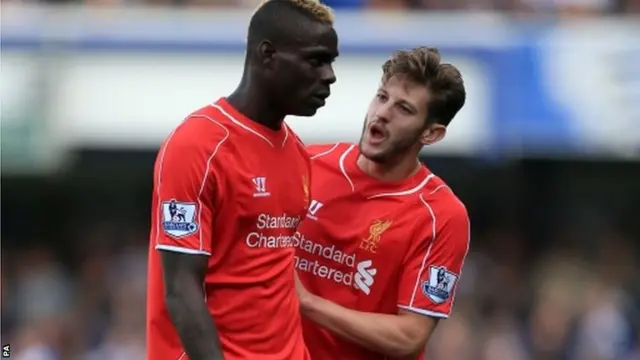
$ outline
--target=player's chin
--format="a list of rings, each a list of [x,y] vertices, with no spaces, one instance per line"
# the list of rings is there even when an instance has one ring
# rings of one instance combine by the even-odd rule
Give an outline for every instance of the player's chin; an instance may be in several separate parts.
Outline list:
[[[297,116],[306,117],[310,117],[316,114],[319,108],[320,107],[309,107],[305,108],[297,109],[293,115]]]
[[[388,157],[386,151],[378,146],[374,146],[369,144],[364,140],[360,145],[360,153],[366,158],[374,162],[379,163],[384,163]]]
[[[314,96],[307,98],[299,103],[300,105],[296,112],[294,115],[301,116],[311,116],[315,115],[320,108],[326,106],[326,98],[318,96]]]

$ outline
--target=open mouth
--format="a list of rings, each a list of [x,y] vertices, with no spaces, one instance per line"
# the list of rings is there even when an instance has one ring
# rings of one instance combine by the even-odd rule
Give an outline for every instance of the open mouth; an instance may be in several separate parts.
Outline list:
[[[377,143],[381,142],[386,139],[387,134],[384,128],[380,125],[376,123],[375,123],[369,126],[369,137],[371,141],[372,142]]]

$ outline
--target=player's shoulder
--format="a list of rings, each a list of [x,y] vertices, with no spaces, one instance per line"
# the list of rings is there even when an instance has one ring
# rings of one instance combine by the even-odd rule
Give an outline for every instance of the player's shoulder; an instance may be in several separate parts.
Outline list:
[[[229,135],[229,117],[224,115],[219,109],[209,104],[194,111],[187,115],[183,121],[184,125],[192,131],[200,130],[208,134]]]
[[[331,159],[338,157],[345,151],[353,145],[349,143],[343,143],[339,142],[337,143],[333,143],[317,144],[307,145],[306,150],[312,160],[319,160],[323,161]]]
[[[433,216],[437,216],[445,218],[468,219],[468,213],[465,205],[444,180],[435,174],[430,174],[429,180],[419,193],[420,202]]]
[[[163,147],[165,152],[186,152],[190,153],[199,152],[212,152],[220,149],[227,141],[230,135],[228,128],[220,119],[220,116],[209,105],[194,111],[186,116],[167,138],[164,142]]]

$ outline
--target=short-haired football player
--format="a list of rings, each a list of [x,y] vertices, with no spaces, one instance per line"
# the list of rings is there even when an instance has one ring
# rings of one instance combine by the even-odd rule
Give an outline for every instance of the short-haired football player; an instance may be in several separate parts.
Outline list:
[[[466,93],[460,72],[452,65],[443,62],[437,49],[421,47],[407,51],[397,51],[383,66],[382,81],[369,107],[359,144],[342,143],[309,147],[312,161],[313,178],[309,211],[295,238],[297,272],[301,281],[298,285],[302,309],[305,341],[314,360],[348,359],[353,360],[420,359],[427,343],[439,320],[449,316],[466,254],[469,248],[470,226],[466,209],[447,184],[418,160],[420,150],[443,139],[449,124],[465,103]]]
[[[270,0],[261,5],[250,20],[244,71],[237,89],[230,95],[193,112],[170,134],[160,149],[155,164],[148,276],[147,343],[149,360],[206,360],[221,359],[304,360],[309,358],[303,339],[298,298],[295,292],[293,235],[308,206],[310,167],[309,158],[298,138],[283,121],[286,115],[311,116],[324,105],[335,79],[332,63],[338,54],[337,36],[333,26],[333,15],[330,9],[314,0]]]

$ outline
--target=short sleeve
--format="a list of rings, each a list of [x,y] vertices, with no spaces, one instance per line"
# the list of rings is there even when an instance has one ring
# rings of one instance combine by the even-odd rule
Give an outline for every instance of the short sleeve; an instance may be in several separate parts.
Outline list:
[[[187,120],[170,136],[159,152],[155,167],[154,196],[155,213],[152,217],[155,226],[156,240],[155,248],[159,250],[173,251],[191,254],[211,255],[213,227],[217,189],[216,155],[219,157],[220,149],[227,138],[224,127],[216,123],[203,124],[207,119],[196,118]],[[212,131],[211,126],[218,126],[220,131]]]
[[[441,318],[447,318],[451,311],[457,286],[469,246],[470,234],[470,224],[467,212],[463,205],[455,198],[455,204],[446,206],[436,209],[437,205],[423,204],[428,208],[432,221],[425,225],[430,227],[429,236],[421,239],[417,239],[409,251],[405,260],[400,286],[398,306],[403,309],[413,311],[424,315]]]

